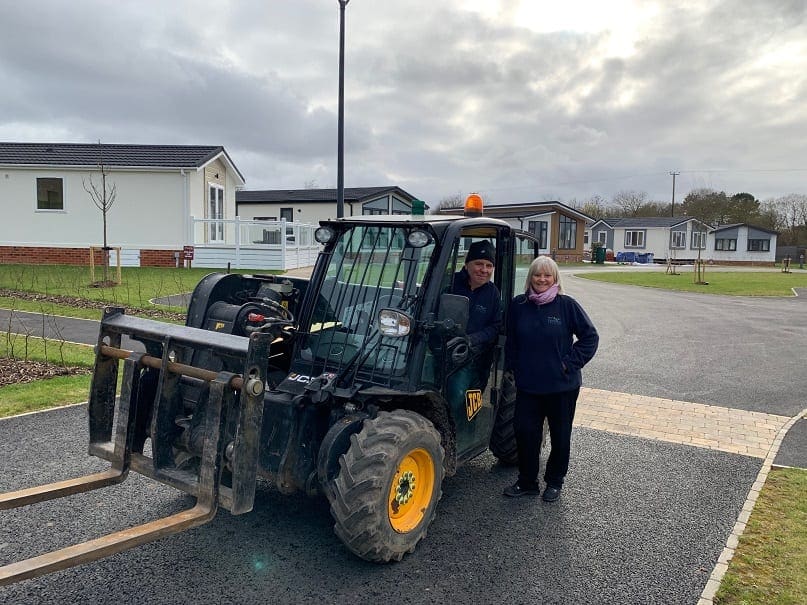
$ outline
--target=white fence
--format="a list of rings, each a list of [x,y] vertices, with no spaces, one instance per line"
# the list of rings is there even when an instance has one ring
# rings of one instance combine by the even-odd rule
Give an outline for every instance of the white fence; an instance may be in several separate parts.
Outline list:
[[[317,226],[298,222],[246,220],[237,217],[233,219],[201,219],[192,217],[194,256],[192,266],[207,268],[222,268],[228,266],[237,269],[287,270],[313,265],[322,247],[312,237]]]

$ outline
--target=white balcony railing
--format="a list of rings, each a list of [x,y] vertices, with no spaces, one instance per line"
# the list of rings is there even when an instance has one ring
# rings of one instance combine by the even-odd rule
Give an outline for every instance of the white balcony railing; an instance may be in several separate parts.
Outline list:
[[[221,268],[227,266],[244,269],[286,270],[313,265],[321,247],[314,239],[313,235],[316,225],[284,221],[267,221],[236,218],[232,219],[204,219],[192,217],[194,256],[193,265],[199,267]]]

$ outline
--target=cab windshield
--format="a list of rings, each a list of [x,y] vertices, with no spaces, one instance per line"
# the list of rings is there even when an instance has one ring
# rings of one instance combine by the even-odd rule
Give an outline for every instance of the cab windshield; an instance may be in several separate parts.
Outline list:
[[[313,378],[325,372],[355,376],[366,382],[387,386],[404,379],[407,355],[411,334],[397,337],[382,336],[377,328],[378,314],[381,309],[395,309],[412,316],[420,300],[420,285],[424,281],[434,249],[434,239],[428,236],[426,245],[412,246],[407,239],[413,228],[400,226],[356,225],[342,232],[331,250],[325,277],[308,326],[302,327],[301,353],[293,365],[293,371]]]

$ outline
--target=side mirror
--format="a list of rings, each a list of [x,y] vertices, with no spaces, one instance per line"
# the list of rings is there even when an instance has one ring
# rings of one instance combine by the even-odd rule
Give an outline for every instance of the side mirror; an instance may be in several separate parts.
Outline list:
[[[469,317],[469,299],[465,296],[450,294],[441,294],[439,304],[437,325],[447,333],[454,334],[465,335]]]

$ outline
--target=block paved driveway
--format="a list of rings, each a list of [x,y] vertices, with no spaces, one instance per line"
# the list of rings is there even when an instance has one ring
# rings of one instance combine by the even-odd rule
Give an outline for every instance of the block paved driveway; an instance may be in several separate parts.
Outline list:
[[[417,551],[398,564],[381,566],[361,562],[346,552],[332,532],[326,503],[301,496],[283,497],[261,484],[254,512],[235,518],[224,510],[206,526],[82,567],[0,589],[3,603],[140,603],[374,603],[391,600],[401,603],[696,603],[723,549],[779,427],[805,407],[801,343],[807,342],[807,305],[796,299],[741,299],[666,292],[600,283],[564,275],[568,292],[581,301],[602,334],[601,350],[585,371],[568,482],[559,501],[551,506],[534,499],[508,500],[500,492],[516,475],[484,454],[445,481],[438,516]],[[120,487],[0,514],[0,564],[165,515],[192,504],[190,498],[135,476]],[[0,490],[13,489],[103,468],[102,463],[86,457],[86,413],[81,406],[0,421]]]

